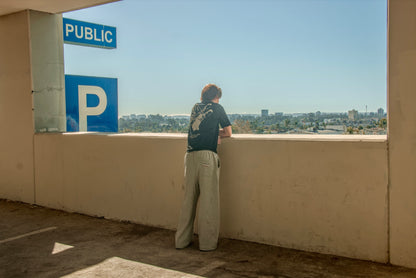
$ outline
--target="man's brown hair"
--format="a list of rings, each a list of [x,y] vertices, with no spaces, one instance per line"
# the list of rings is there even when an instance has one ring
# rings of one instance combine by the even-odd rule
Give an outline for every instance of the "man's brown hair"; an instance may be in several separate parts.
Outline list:
[[[212,100],[216,98],[216,97],[221,98],[222,94],[222,90],[217,85],[213,84],[207,84],[203,89],[201,93],[201,101],[206,102],[212,101]]]

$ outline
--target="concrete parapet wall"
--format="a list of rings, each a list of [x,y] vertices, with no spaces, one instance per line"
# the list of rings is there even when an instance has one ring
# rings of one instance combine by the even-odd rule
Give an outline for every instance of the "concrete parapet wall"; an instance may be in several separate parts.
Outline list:
[[[387,147],[385,136],[367,137],[351,137],[347,141],[337,136],[306,137],[284,136],[257,137],[237,136],[224,141],[219,150],[222,165],[221,172],[221,236],[259,242],[310,251],[314,251],[383,262],[387,262]],[[44,206],[111,218],[126,220],[175,230],[183,196],[183,162],[186,140],[185,135],[103,135],[87,133],[83,134],[35,134],[35,163],[36,203]]]
[[[223,161],[222,192],[223,232],[227,236],[315,252],[336,254],[351,257],[386,262],[387,258],[387,152],[385,141],[345,141],[337,141],[340,137],[332,136],[332,140],[312,137],[300,139],[252,140],[239,138],[226,142],[223,149]]]

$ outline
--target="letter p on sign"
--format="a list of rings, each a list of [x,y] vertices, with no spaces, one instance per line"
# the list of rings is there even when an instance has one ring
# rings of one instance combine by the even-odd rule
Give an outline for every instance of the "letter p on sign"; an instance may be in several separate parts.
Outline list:
[[[118,104],[117,79],[111,78],[91,77],[85,76],[65,75],[66,101],[67,131],[88,131],[111,132],[118,132]]]
[[[78,88],[79,110],[79,131],[87,131],[87,116],[97,116],[102,114],[105,110],[107,106],[107,97],[105,91],[101,87],[93,86],[79,85]],[[87,107],[87,94],[96,95],[99,100],[98,105],[94,107]]]

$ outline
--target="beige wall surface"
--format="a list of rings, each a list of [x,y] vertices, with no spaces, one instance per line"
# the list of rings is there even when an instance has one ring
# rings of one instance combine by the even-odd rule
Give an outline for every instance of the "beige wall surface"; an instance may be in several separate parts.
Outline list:
[[[1,129],[0,136],[0,197],[4,198],[32,203],[34,202],[33,151],[33,130],[31,68],[30,63],[29,18],[29,14],[27,11],[0,17],[0,125]]]
[[[390,211],[391,263],[416,268],[416,173],[415,169],[416,161],[416,34],[416,1],[404,0],[389,0],[389,7],[388,53],[389,61],[389,80],[388,90],[389,130],[390,182],[391,186],[390,203]]]
[[[222,205],[222,229],[225,236],[267,243],[292,248],[384,262],[387,261],[387,208],[386,204],[388,179],[387,174],[387,154],[385,142],[287,141],[251,141],[243,139],[227,141],[223,146]]]
[[[94,135],[58,134],[54,135],[38,134],[35,137],[35,152],[37,196],[37,203],[45,206],[110,218],[129,220],[144,224],[169,228],[176,227],[178,208],[182,194],[183,172],[183,159],[186,146],[183,138],[171,137],[167,138]]]
[[[221,174],[221,236],[266,243],[287,247],[383,262],[387,262],[387,150],[385,137],[379,140],[357,140],[353,141],[262,139],[238,137],[225,140],[219,150],[222,165]],[[37,203],[46,206],[110,218],[129,220],[144,224],[175,229],[183,196],[183,162],[186,140],[184,136],[99,135],[98,134],[35,134],[35,152]]]

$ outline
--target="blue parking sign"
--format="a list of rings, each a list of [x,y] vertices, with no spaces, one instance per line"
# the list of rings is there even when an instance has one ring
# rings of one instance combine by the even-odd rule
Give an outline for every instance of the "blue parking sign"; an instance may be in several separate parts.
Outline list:
[[[84,131],[113,132],[118,132],[118,86],[116,78],[111,78],[69,75],[65,75],[65,89],[67,128],[67,132]]]

